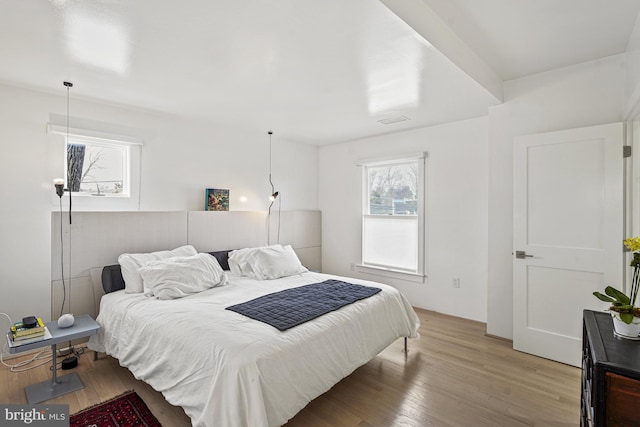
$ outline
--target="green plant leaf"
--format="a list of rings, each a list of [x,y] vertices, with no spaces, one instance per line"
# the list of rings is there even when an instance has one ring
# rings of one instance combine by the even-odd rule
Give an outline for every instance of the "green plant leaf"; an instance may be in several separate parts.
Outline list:
[[[617,302],[617,301],[610,297],[602,294],[599,292],[593,292],[593,295],[597,297],[599,299],[603,301],[613,303]]]
[[[630,298],[626,295],[618,290],[608,285],[605,289],[605,293],[610,296],[614,298],[616,300],[624,304],[629,304],[630,302]]]
[[[627,313],[618,313],[620,314],[620,318],[623,322],[630,325],[634,317],[633,313],[631,313],[625,312]]]

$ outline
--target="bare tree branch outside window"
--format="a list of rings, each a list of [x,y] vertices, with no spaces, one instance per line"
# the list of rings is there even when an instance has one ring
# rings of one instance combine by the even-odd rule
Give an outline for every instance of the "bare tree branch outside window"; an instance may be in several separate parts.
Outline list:
[[[92,172],[97,170],[104,169],[101,165],[101,162],[103,155],[101,151],[93,152],[90,156],[89,162],[84,171],[81,182],[84,183],[93,183],[96,188],[96,193],[93,193],[93,195],[103,196],[104,195],[101,191],[100,185],[92,174]]]

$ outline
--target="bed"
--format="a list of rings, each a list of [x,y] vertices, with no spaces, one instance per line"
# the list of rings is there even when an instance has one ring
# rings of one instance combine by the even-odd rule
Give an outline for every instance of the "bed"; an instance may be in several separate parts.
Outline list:
[[[124,281],[118,265],[104,267],[103,284],[106,294],[102,297],[97,321],[101,327],[100,333],[90,339],[89,348],[113,356],[136,377],[161,392],[169,403],[182,407],[194,426],[210,427],[217,426],[278,426],[285,423],[310,402],[369,360],[400,337],[416,337],[420,321],[405,297],[394,288],[383,284],[307,271],[271,280],[260,280],[242,275],[228,266],[229,251],[211,253],[225,271],[224,284],[179,298],[166,300],[148,297],[143,293],[125,293]],[[282,332],[269,325],[225,308],[284,290],[322,282],[330,278],[364,286],[379,288],[380,292]]]

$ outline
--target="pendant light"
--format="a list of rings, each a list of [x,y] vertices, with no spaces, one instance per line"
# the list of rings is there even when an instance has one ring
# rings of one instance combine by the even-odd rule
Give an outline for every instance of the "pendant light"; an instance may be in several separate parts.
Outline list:
[[[64,307],[67,297],[64,268],[64,235],[62,225],[62,198],[65,191],[69,193],[69,225],[73,224],[71,215],[72,209],[72,193],[67,172],[67,188],[64,188],[64,179],[59,178],[54,180],[54,185],[56,193],[60,200],[60,219],[61,269],[61,273],[63,292],[63,298],[58,323],[60,327],[69,327],[75,322],[72,313],[64,314]],[[70,131],[69,121],[70,113],[69,107],[70,101],[70,88],[73,87],[73,83],[64,81],[63,84],[67,89],[67,99],[66,130],[66,145],[68,145]],[[77,355],[72,356],[70,355],[65,360],[68,364],[77,365]],[[69,274],[71,274],[71,228],[69,231]],[[68,298],[69,310],[71,310],[71,276],[67,281],[69,288],[69,293]],[[68,347],[73,351],[73,344]]]
[[[274,201],[275,201],[279,194],[279,192],[275,190],[274,183],[273,185],[272,178],[272,137],[273,133],[274,132],[270,131],[268,132],[269,138],[269,182],[271,186],[271,194],[270,198],[271,202],[269,208],[269,215]]]
[[[267,244],[270,245],[270,233],[271,213],[271,209],[276,199],[278,199],[278,218],[277,239],[277,243],[279,243],[280,231],[280,215],[281,203],[282,197],[279,198],[279,191],[276,191],[272,180],[272,138],[273,132],[268,130],[269,140],[269,182],[271,187],[270,204],[268,209],[267,230]]]

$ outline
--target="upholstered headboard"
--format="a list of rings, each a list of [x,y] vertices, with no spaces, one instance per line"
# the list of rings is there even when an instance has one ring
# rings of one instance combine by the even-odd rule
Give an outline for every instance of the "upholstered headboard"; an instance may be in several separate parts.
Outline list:
[[[109,293],[124,289],[125,288],[125,284],[119,263],[114,265],[109,265],[104,267],[102,271],[102,286],[105,293]],[[208,253],[216,258],[223,270],[229,270],[228,258],[230,250],[211,252]]]
[[[120,266],[118,263],[114,265],[108,265],[103,268],[101,277],[102,281],[102,285],[103,289],[106,294],[120,290],[124,289],[125,285]]]
[[[115,272],[108,271],[104,275],[113,276],[104,291],[101,278],[104,266],[113,264],[121,253],[148,253],[191,245],[199,252],[206,253],[234,248],[260,247],[271,242],[292,246],[304,266],[311,270],[322,271],[321,242],[321,212],[313,210],[282,211],[277,215],[268,216],[267,211],[231,211],[226,212],[202,211],[189,211],[75,212],[73,225],[60,219],[67,213],[55,211],[51,212],[51,224],[52,236],[73,234],[73,247],[88,249],[74,252],[73,261],[67,270],[65,265],[65,277],[72,277],[72,281],[62,281],[62,248],[60,239],[51,239],[51,305],[50,318],[56,319],[62,308],[64,312],[90,314],[95,318],[99,313],[100,298],[105,291],[122,289],[121,274],[117,267]],[[65,298],[72,288],[73,299]]]

